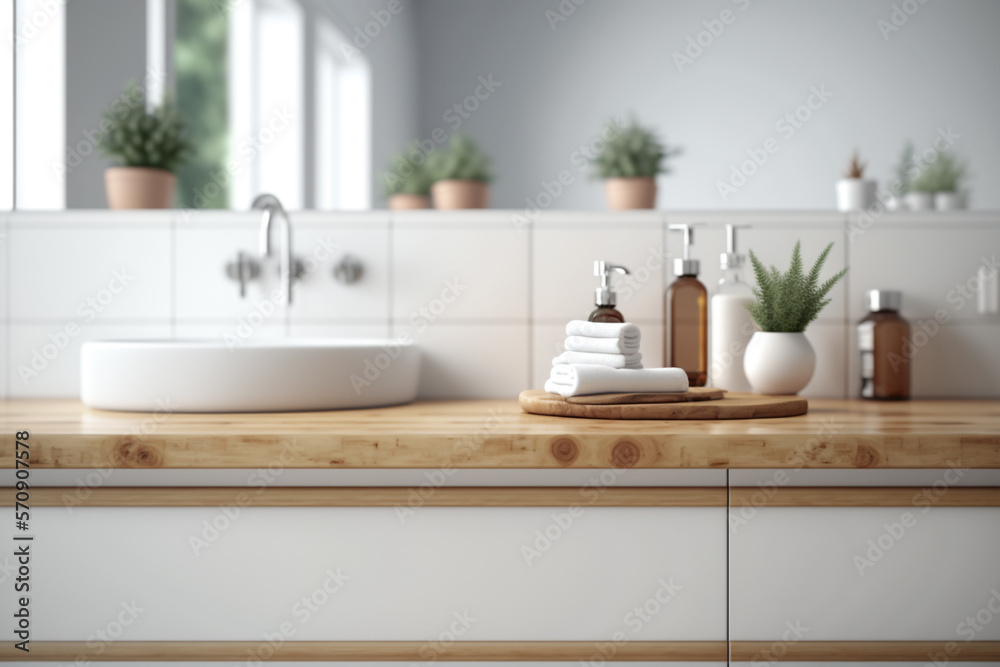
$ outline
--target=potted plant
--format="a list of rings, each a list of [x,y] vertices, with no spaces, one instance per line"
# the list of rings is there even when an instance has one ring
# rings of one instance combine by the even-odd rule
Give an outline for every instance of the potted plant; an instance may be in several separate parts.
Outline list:
[[[109,207],[115,209],[171,208],[176,184],[175,172],[192,148],[185,136],[185,122],[179,111],[168,100],[155,109],[147,110],[145,91],[134,84],[127,89],[128,105],[115,104],[105,112],[102,126],[110,127],[99,144],[104,154],[119,161],[121,166],[111,167],[105,170],[105,183]]]
[[[665,159],[680,154],[680,148],[668,149],[654,130],[641,126],[634,117],[628,126],[624,127],[609,122],[602,136],[607,138],[604,147],[593,160],[596,176],[604,180],[606,198],[610,210],[653,209],[656,205],[657,190],[656,177],[660,174],[668,174],[671,170],[663,163]]]
[[[914,150],[912,142],[907,142],[902,152],[898,163],[896,169],[894,182],[898,184],[898,189],[895,191],[890,190],[886,203],[886,207],[892,211],[904,210],[907,208],[906,197],[911,188],[912,176],[911,171],[913,167],[913,156]]]
[[[392,159],[391,164],[384,177],[388,208],[394,210],[429,209],[432,178],[427,167],[427,158],[418,144],[414,141],[407,152],[397,155]],[[423,157],[419,164],[410,157],[415,155]]]
[[[939,211],[945,211],[958,210],[966,208],[966,200],[965,193],[960,190],[961,183],[965,179],[967,172],[965,164],[960,162],[947,152],[943,152],[938,155],[937,159],[926,168],[922,177],[925,181],[926,187],[934,192],[934,208]]]
[[[744,354],[744,372],[755,392],[769,394],[796,394],[809,383],[815,368],[815,352],[804,334],[804,330],[830,301],[826,296],[832,288],[847,272],[846,268],[824,282],[819,282],[820,272],[834,243],[829,244],[820,255],[808,275],[804,275],[799,241],[795,244],[789,270],[782,274],[774,265],[768,270],[751,250],[750,255],[757,284],[753,290],[756,301],[747,305],[747,310],[761,329],[752,335]]]
[[[860,161],[858,152],[854,151],[849,166],[844,178],[838,181],[836,185],[837,205],[838,211],[853,211],[866,209],[875,203],[876,183],[872,180],[864,179],[864,173],[867,163]]]
[[[435,208],[447,210],[488,208],[490,204],[490,193],[489,184],[493,178],[490,166],[490,160],[474,140],[465,135],[457,134],[451,137],[446,147],[431,154],[427,161],[427,167],[433,181],[431,192]]]

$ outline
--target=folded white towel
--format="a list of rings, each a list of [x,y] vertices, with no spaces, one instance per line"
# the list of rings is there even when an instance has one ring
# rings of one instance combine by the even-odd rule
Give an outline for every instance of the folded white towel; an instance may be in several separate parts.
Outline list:
[[[624,368],[637,369],[642,369],[641,361],[642,357],[641,353],[627,354],[612,354],[566,351],[553,359],[553,365],[572,364],[588,364],[601,365],[618,369]]]
[[[616,338],[602,338],[582,336],[568,336],[565,341],[564,347],[568,351],[611,354],[634,354],[639,352],[640,347],[639,338],[630,339]]]
[[[553,366],[550,378],[545,384],[545,390],[565,397],[601,393],[619,393],[686,392],[689,387],[687,375],[683,369],[678,368],[616,369],[600,365],[572,364]]]
[[[566,336],[583,336],[597,338],[616,338],[626,341],[635,340],[637,344],[641,334],[638,326],[630,323],[616,323],[592,322],[581,320],[573,320],[566,325]]]

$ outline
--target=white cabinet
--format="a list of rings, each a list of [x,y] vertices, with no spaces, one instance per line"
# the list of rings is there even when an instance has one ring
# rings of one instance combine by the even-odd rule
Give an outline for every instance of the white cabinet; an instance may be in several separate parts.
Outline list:
[[[1000,508],[892,507],[888,508],[763,508],[750,515],[735,509],[731,517],[731,572],[730,623],[732,641],[769,641],[781,638],[789,622],[806,628],[800,640],[911,641],[1000,641]]]
[[[287,640],[367,641],[608,640],[618,631],[633,641],[726,640],[726,557],[725,508],[703,507],[613,508],[420,508],[410,515],[391,508],[245,508],[238,512],[212,508],[76,508],[71,512],[62,507],[33,509],[32,612],[34,641],[83,640],[120,622],[120,641],[213,640],[254,641],[281,631]],[[12,617],[12,595],[0,596],[0,615]]]

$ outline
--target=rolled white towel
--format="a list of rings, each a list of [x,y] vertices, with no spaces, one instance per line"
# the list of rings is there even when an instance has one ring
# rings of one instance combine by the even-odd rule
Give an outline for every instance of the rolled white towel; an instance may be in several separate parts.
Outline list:
[[[641,335],[640,329],[637,325],[629,323],[617,323],[595,322],[580,320],[572,320],[566,326],[566,336],[582,336],[596,338],[618,338],[625,342],[630,342],[634,340],[637,346]]]
[[[566,338],[564,346],[567,351],[611,354],[634,354],[639,352],[640,346],[638,337],[628,340],[621,338],[602,338],[582,336],[570,336]]]
[[[617,369],[627,368],[634,369],[642,369],[641,361],[642,357],[641,353],[629,354],[612,354],[566,351],[553,359],[553,366],[565,364],[587,364],[600,365]]]
[[[544,387],[546,391],[567,397],[581,395],[604,393],[635,393],[686,392],[689,388],[687,373],[679,368],[619,369],[598,365],[578,364],[554,365],[550,377]]]

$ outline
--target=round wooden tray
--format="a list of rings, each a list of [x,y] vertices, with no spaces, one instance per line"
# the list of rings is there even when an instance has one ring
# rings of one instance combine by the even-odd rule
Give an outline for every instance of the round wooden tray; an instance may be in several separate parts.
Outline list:
[[[775,396],[746,393],[725,392],[724,397],[716,400],[697,399],[688,402],[654,403],[603,404],[570,402],[562,396],[539,390],[526,390],[519,395],[520,406],[526,412],[534,414],[567,417],[609,419],[709,420],[764,418],[795,416],[805,414],[808,410],[808,400],[797,396]]]

